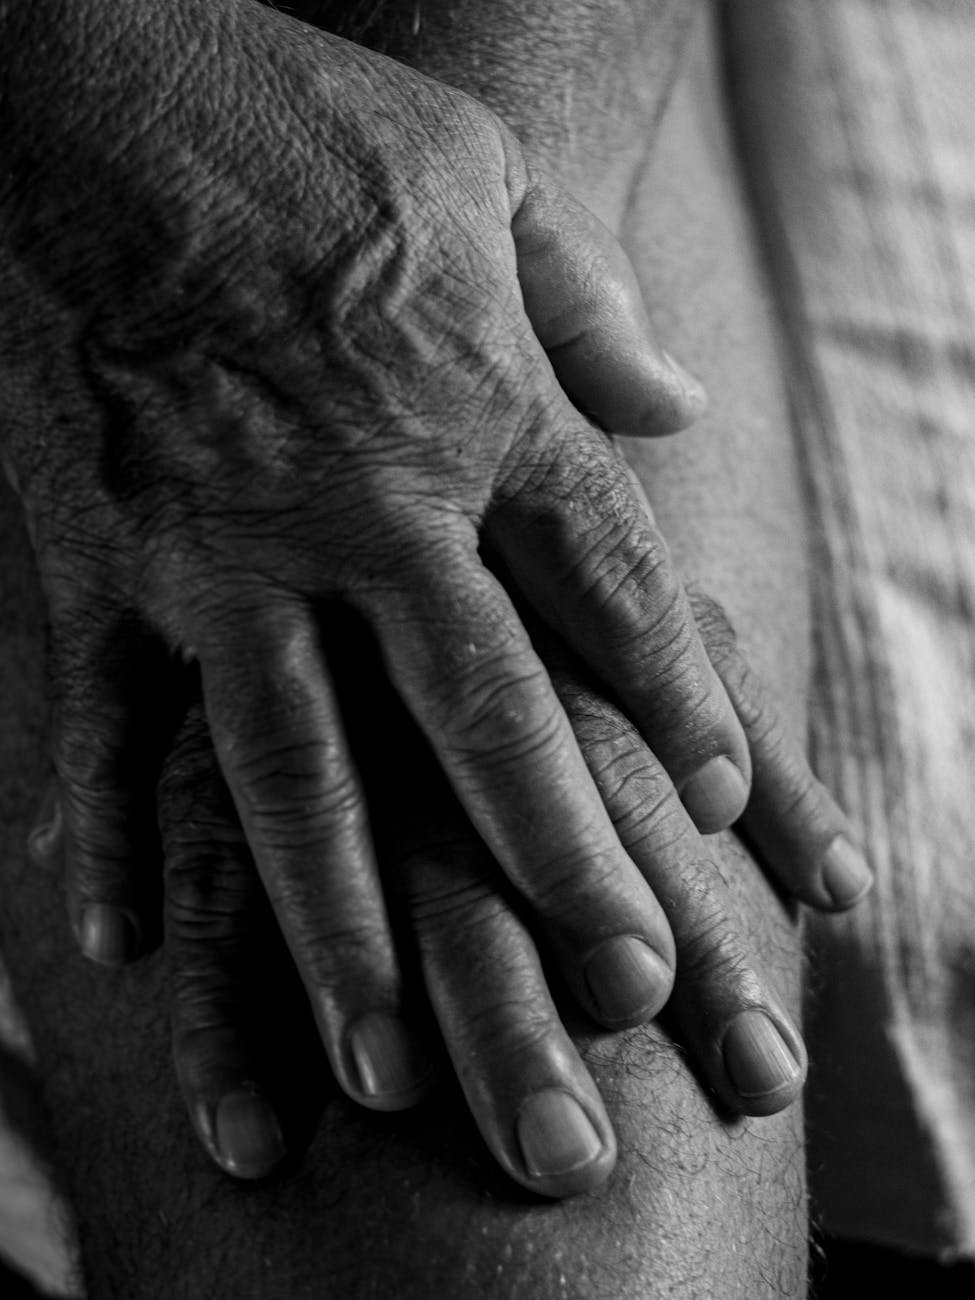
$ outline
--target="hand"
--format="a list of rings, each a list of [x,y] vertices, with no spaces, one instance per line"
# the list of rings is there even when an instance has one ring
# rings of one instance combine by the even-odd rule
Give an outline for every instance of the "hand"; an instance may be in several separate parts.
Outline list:
[[[152,823],[153,778],[166,746],[174,659],[198,658],[208,725],[246,839],[306,988],[335,1074],[350,1093],[369,1103],[351,1047],[362,1027],[399,1014],[401,982],[368,822],[317,620],[323,602],[337,600],[361,613],[380,646],[385,668],[493,859],[557,943],[567,978],[610,1025],[659,1000],[663,926],[653,895],[616,833],[547,674],[508,595],[481,559],[482,548],[502,562],[523,599],[610,685],[704,831],[731,823],[747,800],[750,757],[741,726],[704,650],[663,541],[632,495],[618,457],[577,408],[608,428],[653,434],[690,417],[699,399],[655,347],[623,252],[568,196],[526,171],[512,136],[475,102],[383,59],[254,6],[196,0],[97,6],[59,4],[57,32],[36,51],[91,56],[66,66],[60,94],[42,60],[21,81],[15,59],[2,69],[9,102],[22,121],[3,188],[2,349],[11,400],[4,454],[27,507],[51,611],[59,768],[75,927],[89,955],[117,962],[147,946],[159,856]],[[32,31],[43,6],[0,8],[5,32]],[[624,956],[631,936],[647,945],[642,969]]]
[[[434,759],[383,678],[366,638],[352,629],[340,639],[345,651],[333,661],[379,834],[379,862],[404,961],[419,963],[438,1029],[478,1127],[499,1164],[518,1182],[545,1195],[564,1196],[596,1187],[614,1167],[615,1138],[603,1100],[563,1024],[542,962],[552,938],[523,917],[515,896],[444,781]],[[298,1002],[263,893],[212,751],[199,704],[192,708],[167,764],[159,802],[166,853],[166,956],[172,974],[174,1057],[193,1126],[213,1160],[238,1177],[264,1176],[303,1138],[298,1080],[308,1082],[307,1040],[295,1026]],[[735,918],[717,856],[691,823],[663,770],[627,720],[602,698],[569,653],[537,628],[547,666],[622,841],[660,902],[667,934],[657,935],[662,961],[656,1003],[632,1006],[627,1024],[647,1020],[665,1000],[676,968],[670,1011],[673,1027],[722,1109],[763,1116],[791,1104],[801,1088],[806,1065],[802,1039]],[[695,612],[714,663],[728,686],[752,748],[755,779],[743,827],[787,892],[826,908],[852,905],[870,883],[861,861],[848,880],[825,866],[841,838],[840,861],[857,860],[849,825],[770,711],[718,606],[696,593]],[[375,1020],[353,1050],[355,1072],[376,1106],[399,1108],[417,1101],[434,1084],[436,1052],[404,1037],[398,1025]],[[561,901],[568,927],[589,933],[584,894],[569,881]],[[32,849],[37,860],[58,856],[57,816]],[[423,1023],[414,981],[411,1020]]]

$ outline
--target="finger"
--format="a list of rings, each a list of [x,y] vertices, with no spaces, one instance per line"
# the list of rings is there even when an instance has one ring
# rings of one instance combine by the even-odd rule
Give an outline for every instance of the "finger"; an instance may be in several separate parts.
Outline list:
[[[634,270],[621,246],[601,221],[568,194],[539,178],[530,185],[511,223],[516,246],[518,274],[527,314],[538,338],[548,354],[560,384],[575,404],[606,430],[638,436],[667,434],[686,427],[702,415],[708,401],[702,385],[657,346]]]
[[[262,1178],[284,1158],[289,1145],[282,1116],[288,1113],[279,1070],[284,1044],[280,1030],[283,1019],[290,1019],[288,999],[273,999],[278,941],[268,905],[218,768],[201,711],[196,707],[188,718],[167,761],[159,788],[159,813],[165,860],[165,925],[174,1059],[179,1081],[194,1129],[211,1158],[226,1171],[240,1178]]]
[[[636,1023],[654,1015],[670,991],[672,964],[671,938],[659,906],[618,841],[545,672],[503,590],[483,567],[461,552],[449,563],[439,555],[437,575],[417,571],[407,590],[386,598],[371,614],[391,678],[432,747],[470,819],[512,883],[542,921],[571,989],[595,1018],[610,1027]]]
[[[770,1114],[790,1104],[797,1097],[805,1077],[806,1057],[800,1034],[781,1003],[750,946],[719,871],[680,802],[670,780],[626,718],[585,684],[562,650],[549,640],[543,649],[555,685],[620,838],[662,904],[674,936],[677,958],[675,989],[668,1007],[675,1017],[680,1037],[709,1084],[731,1110],[755,1115]]]
[[[491,1152],[511,1177],[537,1193],[560,1197],[595,1188],[610,1174],[615,1156],[615,1140],[599,1094],[557,1016],[534,944],[517,916],[510,888],[450,790],[432,754],[396,700],[372,690],[354,719],[355,735],[363,743],[384,882],[399,910],[418,950],[425,983],[442,1034],[472,1114]]]
[[[727,1108],[734,1112],[759,1116],[775,1114],[797,1101],[805,1082],[809,1062],[800,1032],[782,1003],[747,938],[744,919],[735,906],[714,859],[686,860],[683,875],[668,900],[668,911],[678,948],[678,974],[669,1010],[693,1061]]]
[[[581,655],[631,717],[670,775],[699,829],[710,833],[734,823],[749,798],[750,760],[745,736],[731,703],[707,655],[663,537],[629,485],[627,471],[615,449],[593,431],[570,423],[544,474],[525,481],[524,472],[511,475],[484,529],[515,585],[533,609]]]
[[[857,843],[851,824],[824,786],[813,776],[802,748],[788,735],[766,693],[738,649],[735,635],[720,605],[699,592],[691,594],[692,607],[707,651],[729,694],[745,732],[752,758],[754,782],[742,827],[772,873],[789,893],[816,908],[829,911],[846,910],[860,901],[871,889],[874,877]]]
[[[617,1157],[615,1138],[599,1092],[557,1016],[534,944],[512,908],[499,893],[496,870],[485,849],[470,834],[453,842],[417,848],[399,867],[431,1003],[471,1112],[490,1150],[509,1175],[526,1188],[555,1198],[592,1190],[608,1178]]]
[[[266,889],[305,987],[335,1076],[349,1095],[365,1106],[389,1110],[411,1106],[425,1092],[432,1068],[403,1010],[402,981],[374,859],[363,794],[352,759],[315,624],[304,607],[269,598],[259,614],[228,614],[206,629],[199,650],[206,710],[220,764]]]
[[[68,904],[73,927],[83,953],[94,961],[115,966],[131,961],[153,946],[158,938],[161,887],[161,866],[154,806],[154,792],[164,746],[172,732],[178,706],[173,663],[162,643],[133,615],[121,611],[100,618],[56,608],[52,610],[52,685],[54,697],[54,759],[59,781],[65,843]]]

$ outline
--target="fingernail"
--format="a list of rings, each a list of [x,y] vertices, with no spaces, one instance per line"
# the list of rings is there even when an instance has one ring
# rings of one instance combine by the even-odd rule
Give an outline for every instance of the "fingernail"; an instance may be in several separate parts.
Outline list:
[[[701,415],[707,407],[709,402],[707,391],[699,379],[690,372],[668,352],[664,351],[664,356],[681,385],[688,405],[694,408],[695,418]]]
[[[83,911],[80,927],[79,940],[82,950],[88,958],[101,964],[116,966],[124,964],[138,955],[139,943],[135,927],[124,912],[108,904],[90,904]]]
[[[664,1004],[673,984],[673,972],[663,958],[636,936],[619,936],[600,945],[589,957],[585,966],[585,977],[591,995],[599,1011],[601,1019],[609,1024],[628,1022],[634,1023],[648,1018]]]
[[[686,781],[680,792],[682,802],[701,833],[712,833],[730,826],[742,814],[748,801],[749,787],[743,775],[736,765],[726,756],[719,756],[710,760]]]
[[[537,1176],[550,1176],[564,1174],[588,1165],[602,1153],[603,1143],[585,1112],[573,1096],[560,1089],[552,1088],[534,1094],[523,1105],[517,1119],[517,1134],[525,1165],[530,1174]]]
[[[215,1120],[216,1142],[222,1160],[227,1169],[238,1176],[257,1177],[270,1171],[287,1152],[276,1112],[270,1103],[263,1095],[240,1087],[223,1095],[217,1107]]]
[[[410,1092],[422,1086],[432,1071],[431,1062],[413,1033],[403,1021],[391,1015],[375,1013],[358,1020],[349,1032],[349,1046],[358,1077],[360,1091],[371,1098],[380,1099]]]
[[[750,1009],[739,1014],[727,1029],[723,1042],[723,1057],[728,1076],[739,1095],[745,1099],[759,1099],[793,1086],[801,1076],[802,1068],[771,1019],[762,1010]]]
[[[844,835],[839,835],[830,843],[823,858],[822,875],[824,887],[838,909],[851,907],[868,893],[873,883],[873,874],[859,850]]]

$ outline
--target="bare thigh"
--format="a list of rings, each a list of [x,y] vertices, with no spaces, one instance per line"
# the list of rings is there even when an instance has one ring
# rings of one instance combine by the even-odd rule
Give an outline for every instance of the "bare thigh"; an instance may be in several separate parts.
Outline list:
[[[329,1091],[309,1149],[300,1162],[262,1185],[236,1184],[210,1167],[189,1132],[170,1067],[163,974],[157,958],[120,977],[90,969],[76,956],[65,925],[57,880],[27,867],[21,846],[45,768],[41,670],[42,608],[13,503],[4,493],[2,507],[5,722],[0,740],[2,944],[35,1032],[54,1159],[77,1210],[91,1296],[175,1300],[340,1297],[344,1300],[425,1300],[433,1296],[634,1300],[638,1297],[764,1297],[804,1295],[806,1215],[801,1116],[797,1108],[771,1119],[733,1121],[718,1115],[679,1047],[658,1025],[619,1035],[578,1033],[619,1134],[621,1159],[609,1186],[598,1194],[554,1205],[530,1200],[496,1173],[455,1093],[447,1086],[434,1104],[406,1118],[368,1115]],[[714,84],[706,60],[677,95],[652,167],[634,192],[625,230],[665,338],[694,360],[713,393],[713,412],[703,427],[683,440],[634,450],[635,461],[685,570],[724,602],[795,724],[801,727],[806,663],[803,562],[788,429],[771,334],[717,108],[700,87]],[[797,929],[740,844],[725,835],[713,845],[739,916],[791,1010],[798,1006],[799,966]]]

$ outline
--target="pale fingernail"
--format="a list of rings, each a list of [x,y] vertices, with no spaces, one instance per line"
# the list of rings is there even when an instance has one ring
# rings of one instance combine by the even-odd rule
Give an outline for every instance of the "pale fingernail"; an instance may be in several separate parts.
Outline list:
[[[101,964],[118,966],[130,961],[139,953],[139,942],[135,927],[125,913],[111,905],[97,903],[86,906],[80,921],[79,941],[84,954],[90,959]]]
[[[526,1168],[533,1176],[551,1176],[569,1173],[594,1161],[603,1152],[603,1143],[587,1115],[575,1098],[561,1089],[551,1088],[534,1094],[523,1105],[517,1118],[517,1134]]]
[[[723,1042],[723,1055],[726,1070],[734,1088],[743,1099],[750,1100],[760,1099],[794,1086],[801,1076],[802,1068],[773,1022],[765,1013],[757,1009],[749,1009],[739,1014],[728,1027]]]
[[[851,907],[867,894],[873,885],[873,874],[859,850],[844,835],[838,835],[829,845],[824,856],[822,866],[822,877],[824,886],[836,907],[842,909]]]
[[[349,1032],[349,1047],[358,1077],[359,1089],[366,1096],[378,1100],[412,1092],[423,1086],[432,1072],[431,1062],[413,1033],[403,1021],[392,1015],[373,1013],[358,1020]]]
[[[668,352],[664,351],[663,354],[671,369],[681,385],[685,399],[689,406],[693,408],[694,418],[698,418],[706,410],[709,401],[707,392],[703,384]]]
[[[243,1177],[259,1177],[271,1170],[287,1153],[277,1114],[271,1104],[263,1095],[243,1088],[228,1091],[220,1100],[215,1114],[215,1138],[222,1162],[230,1172]]]
[[[588,987],[602,1020],[608,1024],[636,1023],[652,1016],[666,1001],[673,983],[673,971],[663,958],[636,936],[619,936],[600,945],[589,957],[585,965],[585,976]]]
[[[749,788],[744,776],[735,764],[726,756],[719,756],[708,761],[686,781],[680,791],[681,800],[698,829],[703,833],[712,833],[728,827],[741,816],[748,802]]]

